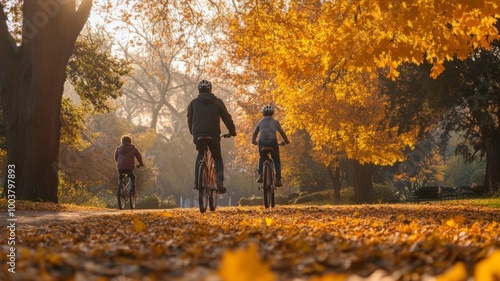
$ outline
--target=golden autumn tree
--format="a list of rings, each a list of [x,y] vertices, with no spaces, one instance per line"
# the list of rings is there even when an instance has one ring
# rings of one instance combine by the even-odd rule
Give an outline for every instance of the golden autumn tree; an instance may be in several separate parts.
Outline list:
[[[386,102],[379,91],[378,79],[380,72],[389,77],[398,77],[397,67],[405,62],[420,64],[425,61],[433,65],[431,76],[436,77],[444,70],[443,63],[455,56],[463,60],[478,47],[488,48],[490,43],[499,37],[494,25],[500,15],[500,7],[496,1],[463,1],[426,0],[411,2],[382,0],[376,1],[276,1],[248,0],[235,3],[227,36],[233,40],[232,55],[236,64],[246,71],[256,70],[266,73],[276,87],[272,93],[277,103],[286,108],[286,123],[290,128],[305,129],[310,134],[317,150],[342,151],[360,167],[368,168],[370,163],[385,165],[404,159],[402,148],[415,143],[415,132],[398,135],[397,128],[384,125],[384,107]],[[370,187],[369,176],[363,175],[365,180],[357,184],[369,187],[360,189],[361,194]],[[322,153],[322,161],[326,164],[331,162],[333,155]],[[367,199],[358,193],[360,201]]]

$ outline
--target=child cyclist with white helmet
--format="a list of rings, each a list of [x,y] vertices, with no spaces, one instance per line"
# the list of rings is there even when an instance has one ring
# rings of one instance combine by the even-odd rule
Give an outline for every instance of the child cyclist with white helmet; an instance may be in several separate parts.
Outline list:
[[[272,156],[275,165],[276,175],[276,187],[282,186],[281,175],[281,166],[279,148],[276,132],[279,132],[286,144],[290,142],[289,141],[279,122],[273,118],[274,111],[274,107],[270,105],[265,105],[261,111],[264,117],[257,124],[253,133],[252,140],[252,144],[259,146],[259,150],[258,177],[257,182],[261,184],[263,180],[262,176],[263,164],[267,157],[267,156],[262,150],[263,147],[271,147],[274,149]],[[259,140],[256,139],[259,134]]]

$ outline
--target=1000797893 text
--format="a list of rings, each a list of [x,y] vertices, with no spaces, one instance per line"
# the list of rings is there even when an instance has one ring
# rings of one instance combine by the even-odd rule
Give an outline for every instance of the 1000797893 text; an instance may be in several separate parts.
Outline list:
[[[17,221],[15,213],[16,208],[16,196],[15,189],[16,177],[15,168],[16,168],[14,164],[9,164],[7,167],[7,188],[6,192],[8,204],[7,209],[8,214],[7,225],[9,235],[7,242],[8,246],[8,255],[7,253],[8,261],[8,271],[15,274],[16,262],[16,247],[15,249],[16,241],[16,223]]]

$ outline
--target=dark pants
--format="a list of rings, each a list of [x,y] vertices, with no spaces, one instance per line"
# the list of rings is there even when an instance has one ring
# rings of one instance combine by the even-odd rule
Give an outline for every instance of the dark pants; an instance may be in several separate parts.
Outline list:
[[[214,160],[216,176],[216,181],[218,185],[223,185],[224,179],[224,167],[223,160],[221,154],[221,150],[220,137],[217,135],[212,135],[212,140],[209,146],[210,151],[212,156]],[[203,159],[204,153],[204,148],[202,144],[198,141],[198,137],[205,136],[207,135],[193,135],[193,141],[196,146],[198,152],[195,165],[195,184],[199,183],[198,182],[198,176],[199,162]]]
[[[127,174],[129,178],[130,176],[131,182],[131,186],[134,187],[135,187],[136,179],[136,177],[132,170],[126,169],[119,169],[118,171],[119,175],[119,179],[118,184],[119,184],[118,186],[120,187],[122,183],[124,178],[124,174]]]
[[[260,158],[259,157],[258,170],[259,175],[262,175],[263,169],[263,163],[268,159],[267,154],[261,150],[265,147],[272,147],[274,150],[272,154],[272,158],[274,162],[275,170],[277,179],[281,179],[281,166],[280,157],[279,146],[277,140],[273,140],[269,143],[260,143],[259,141],[259,146],[258,146]]]

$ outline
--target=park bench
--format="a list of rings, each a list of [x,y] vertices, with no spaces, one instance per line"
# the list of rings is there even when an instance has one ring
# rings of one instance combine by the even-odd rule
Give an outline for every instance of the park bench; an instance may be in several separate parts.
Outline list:
[[[479,186],[472,188],[474,187],[468,186],[460,186],[459,189],[460,197],[463,198],[480,197],[484,195],[485,191],[483,186]]]
[[[457,194],[456,189],[451,187],[435,186],[423,186],[412,192],[412,199],[418,203],[421,201],[430,200],[444,200],[448,199],[457,198]]]

